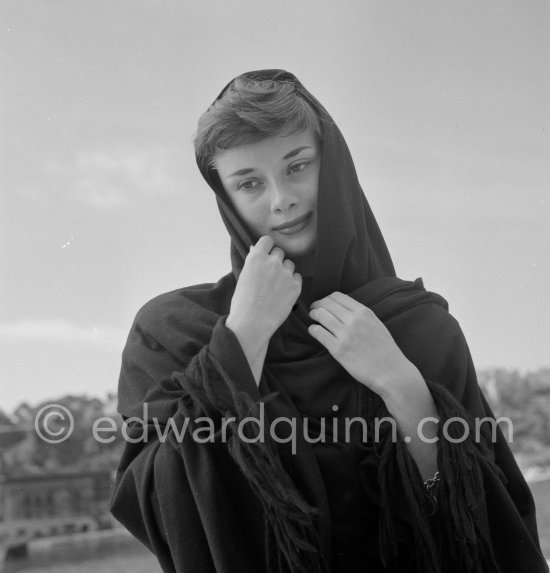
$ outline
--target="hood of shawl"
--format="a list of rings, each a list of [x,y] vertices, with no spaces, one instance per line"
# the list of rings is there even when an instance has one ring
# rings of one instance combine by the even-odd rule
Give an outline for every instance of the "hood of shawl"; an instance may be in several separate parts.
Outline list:
[[[306,100],[320,117],[323,141],[318,196],[316,257],[311,287],[307,303],[337,291],[348,293],[375,279],[395,276],[394,266],[380,230],[359,183],[348,147],[338,127],[323,106],[301,83],[292,73],[276,69],[252,71],[242,74],[239,78],[286,81],[294,83],[297,95]],[[197,161],[201,173],[216,195],[219,211],[230,236],[232,270],[237,280],[250,247],[255,240],[227,198],[215,169],[203,166]],[[230,81],[218,95],[215,101],[221,98],[234,80]]]

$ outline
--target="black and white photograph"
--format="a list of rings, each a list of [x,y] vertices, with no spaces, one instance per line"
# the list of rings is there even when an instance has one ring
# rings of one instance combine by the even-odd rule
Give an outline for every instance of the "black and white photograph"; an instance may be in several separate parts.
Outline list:
[[[550,4],[544,1],[290,0],[3,0],[0,4],[0,246],[0,572],[11,573],[550,573]]]

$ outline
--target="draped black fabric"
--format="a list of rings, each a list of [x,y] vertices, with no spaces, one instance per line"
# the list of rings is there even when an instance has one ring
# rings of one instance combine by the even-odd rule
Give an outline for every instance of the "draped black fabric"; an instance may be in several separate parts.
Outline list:
[[[156,297],[138,311],[123,353],[119,385],[119,412],[128,420],[130,436],[120,463],[112,503],[113,515],[157,555],[164,571],[188,573],[214,571],[358,571],[539,573],[548,570],[540,550],[532,495],[499,429],[494,441],[486,424],[479,440],[475,439],[475,417],[495,418],[478,385],[470,354],[458,323],[449,314],[446,300],[424,289],[421,279],[406,281],[396,278],[390,255],[357,179],[350,153],[338,128],[322,106],[293,75],[278,69],[246,73],[244,77],[292,82],[298,95],[313,105],[321,120],[323,139],[319,185],[317,247],[314,273],[296,308],[271,339],[261,380],[258,388],[238,340],[224,324],[242,265],[254,238],[227,201],[215,171],[199,163],[200,170],[216,194],[220,212],[231,238],[232,271],[215,283],[183,288]],[[309,303],[335,291],[344,292],[372,309],[389,330],[402,352],[422,373],[441,416],[437,463],[441,473],[436,512],[425,493],[417,466],[402,442],[393,438],[387,424],[375,439],[374,419],[389,416],[382,399],[353,379],[306,330],[312,322],[307,313]],[[457,416],[463,419],[471,434],[459,443],[447,441],[440,431],[445,421]],[[249,436],[264,428],[264,440],[241,440],[236,426],[249,415],[261,421]],[[190,432],[204,424],[207,415],[215,428],[215,441],[200,443]],[[365,427],[356,422],[344,440],[344,419],[365,419]],[[464,435],[464,425],[454,422],[447,427],[456,437]],[[269,426],[277,419],[288,420],[277,425],[277,440],[270,435]]]

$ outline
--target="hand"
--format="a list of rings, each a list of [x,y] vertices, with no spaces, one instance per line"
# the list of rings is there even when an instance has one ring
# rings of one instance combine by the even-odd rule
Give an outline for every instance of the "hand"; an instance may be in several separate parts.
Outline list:
[[[399,393],[399,388],[413,380],[417,380],[420,374],[416,368],[403,354],[384,325],[370,309],[349,296],[339,292],[335,292],[320,300],[312,303],[309,316],[320,324],[309,325],[308,332],[324,346],[329,352],[354,378],[384,398]]]
[[[225,325],[234,330],[245,330],[250,334],[269,339],[289,315],[301,291],[302,285],[302,279],[300,274],[294,272],[295,266],[291,260],[285,259],[283,250],[276,246],[272,237],[265,235],[260,238],[255,245],[251,246],[249,253],[246,258],[231,303],[230,312]]]

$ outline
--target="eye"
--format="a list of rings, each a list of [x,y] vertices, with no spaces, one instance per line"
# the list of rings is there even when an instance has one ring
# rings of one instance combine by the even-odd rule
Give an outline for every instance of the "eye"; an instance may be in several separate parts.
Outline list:
[[[237,188],[237,190],[243,190],[241,191],[251,192],[256,190],[260,186],[260,182],[258,180],[254,179],[250,179],[238,183]]]
[[[306,161],[306,162],[302,161],[302,162],[295,163],[290,166],[288,170],[289,174],[290,173],[298,174],[303,172],[309,164],[310,163]]]

